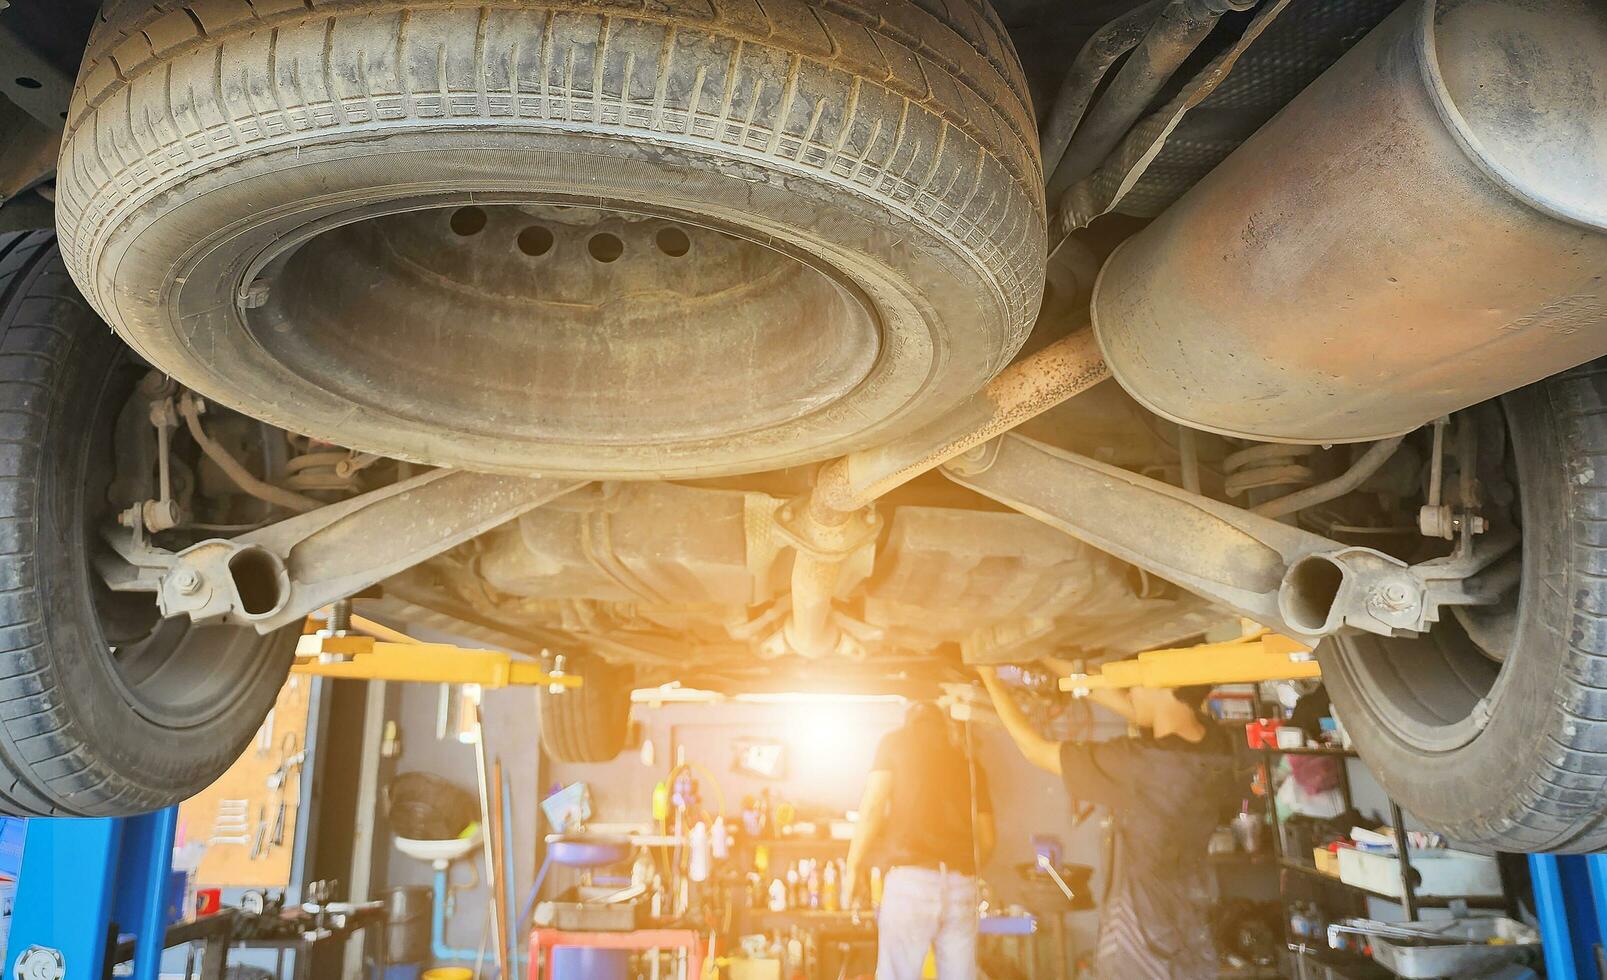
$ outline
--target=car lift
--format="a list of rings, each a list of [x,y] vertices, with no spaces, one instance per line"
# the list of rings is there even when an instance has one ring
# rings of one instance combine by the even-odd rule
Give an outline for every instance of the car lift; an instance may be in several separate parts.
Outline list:
[[[172,807],[139,817],[29,819],[14,912],[0,979],[10,980],[100,980],[111,973],[106,964],[113,923],[134,933],[133,978],[156,980],[169,916],[170,864],[178,808]],[[507,653],[423,642],[357,616],[351,623],[369,635],[309,633],[298,643],[296,672],[327,677],[472,684],[490,687],[544,684],[558,690],[580,686],[581,678],[511,657]],[[1163,687],[1317,677],[1321,672],[1307,647],[1264,630],[1230,642],[1148,652],[1132,659],[1104,664],[1096,675],[1075,674],[1060,681],[1061,689],[1081,694],[1095,688]],[[1607,980],[1607,855],[1534,855],[1528,857],[1549,980]]]
[[[1147,651],[1131,659],[1109,662],[1099,665],[1097,674],[1075,673],[1059,680],[1059,688],[1080,697],[1092,690],[1140,687],[1171,688],[1205,684],[1247,683],[1320,677],[1320,668],[1309,646],[1259,627],[1237,640],[1178,648]]]
[[[475,685],[488,689],[512,686],[546,686],[555,692],[582,686],[583,677],[564,673],[561,656],[554,658],[553,669],[499,651],[467,648],[441,643],[427,643],[363,617],[350,616],[351,623],[364,634],[318,630],[304,634],[298,642],[293,672],[333,678]]]
[[[156,980],[168,918],[170,864],[177,818],[176,806],[142,816],[129,818],[66,818],[28,819],[3,976],[20,980],[97,980],[112,973],[106,963],[112,923],[134,934],[134,980]]]
[[[173,807],[130,818],[37,818],[26,820],[21,867],[0,979],[7,980],[102,980],[112,972],[106,960],[116,932],[133,935],[133,980],[156,980],[173,915],[170,873],[178,810]],[[370,620],[351,615],[351,625],[367,635],[329,629],[313,619],[298,644],[293,672],[323,677],[479,685],[484,688],[542,684],[557,692],[582,686],[582,677],[563,673],[561,656],[552,670],[503,652],[424,642]]]
[[[1548,980],[1607,980],[1607,953],[1603,945],[1607,938],[1607,854],[1574,855],[1530,854],[1528,862]]]

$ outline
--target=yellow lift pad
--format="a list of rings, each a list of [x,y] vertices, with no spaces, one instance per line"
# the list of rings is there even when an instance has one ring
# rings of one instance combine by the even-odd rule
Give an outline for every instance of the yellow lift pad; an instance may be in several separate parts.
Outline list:
[[[1082,694],[1094,689],[1122,689],[1135,687],[1172,688],[1203,684],[1247,683],[1320,677],[1320,668],[1309,647],[1281,635],[1263,629],[1234,641],[1198,645],[1192,647],[1147,651],[1134,658],[1101,664],[1095,674],[1067,676],[1059,681],[1060,690]]]
[[[500,651],[466,648],[450,644],[426,643],[353,616],[355,627],[385,634],[386,640],[354,633],[342,636],[305,634],[299,638],[293,673],[351,679],[454,684],[475,684],[485,688],[544,685],[559,688],[579,688],[583,682],[582,676],[549,672],[539,664],[525,661]]]

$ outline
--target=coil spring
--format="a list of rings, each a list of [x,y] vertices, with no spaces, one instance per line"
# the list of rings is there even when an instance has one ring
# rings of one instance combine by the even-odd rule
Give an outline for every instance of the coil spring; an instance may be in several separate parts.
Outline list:
[[[298,492],[319,491],[354,492],[359,490],[359,473],[377,461],[380,457],[331,448],[313,448],[311,443],[297,445],[293,443],[298,452],[290,457],[285,464],[285,486]]]
[[[1316,450],[1317,446],[1307,445],[1261,444],[1229,454],[1223,461],[1224,487],[1228,496],[1237,497],[1256,489],[1287,486],[1305,486],[1315,482],[1315,473],[1304,460]]]

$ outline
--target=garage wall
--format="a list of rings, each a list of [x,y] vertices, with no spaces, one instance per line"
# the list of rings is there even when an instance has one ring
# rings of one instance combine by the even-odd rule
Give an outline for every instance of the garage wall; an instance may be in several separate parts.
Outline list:
[[[508,689],[487,692],[483,712],[489,758],[500,757],[509,775],[513,799],[512,842],[518,893],[521,903],[534,876],[533,858],[537,838],[535,802],[538,798],[538,727],[535,712],[536,695],[529,689]],[[435,774],[477,796],[475,747],[435,736],[439,688],[433,685],[403,684],[396,719],[402,740],[402,752],[397,761],[397,772],[420,771]],[[458,893],[457,911],[449,922],[446,940],[449,946],[472,949],[479,947],[490,893],[483,885]],[[390,848],[385,880],[390,885],[426,885],[432,882],[432,869],[427,865]],[[453,870],[453,882],[470,881],[471,874],[461,861]],[[488,947],[488,960],[494,960],[494,943]],[[483,871],[483,859],[476,858],[476,866]]]
[[[768,784],[780,797],[837,811],[855,808],[879,738],[902,723],[904,705],[893,703],[838,703],[806,706],[740,703],[637,705],[633,714],[657,755],[651,769],[632,751],[604,765],[558,765],[539,758],[539,729],[533,692],[506,690],[488,692],[485,709],[489,754],[501,757],[513,783],[516,869],[521,903],[533,877],[538,830],[536,801],[553,785],[582,780],[590,786],[596,820],[608,822],[644,821],[650,817],[652,788],[672,763],[676,746],[684,747],[686,758],[708,770],[726,793],[728,815],[735,815],[743,795],[755,793],[768,782],[732,771],[731,739],[741,735],[780,738],[789,744],[789,769],[786,779]],[[1101,833],[1097,818],[1073,828],[1065,792],[1055,777],[1029,767],[996,725],[973,725],[978,760],[989,773],[1000,838],[996,854],[983,873],[999,902],[1029,902],[1014,866],[1032,861],[1031,838],[1042,833],[1060,837],[1068,861],[1098,865]],[[397,718],[404,742],[398,770],[432,772],[475,791],[474,748],[434,738],[438,689],[423,685],[404,685]],[[460,893],[457,911],[449,925],[448,943],[454,947],[478,947],[489,893],[483,888]],[[388,864],[389,884],[429,884],[430,868],[391,849]],[[1078,949],[1088,948],[1098,922],[1094,912],[1068,915],[1067,928]],[[705,798],[713,804],[713,788],[704,785]],[[456,872],[467,881],[466,868]]]

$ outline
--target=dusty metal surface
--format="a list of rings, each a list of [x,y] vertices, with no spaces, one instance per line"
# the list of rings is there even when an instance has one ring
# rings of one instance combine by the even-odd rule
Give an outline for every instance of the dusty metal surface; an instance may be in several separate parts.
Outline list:
[[[1327,0],[1293,4],[1276,18],[1233,65],[1231,73],[1171,128],[1153,160],[1134,181],[1123,189],[1113,208],[1120,213],[1148,217],[1158,215],[1225,159],[1400,4],[1400,0]],[[1101,175],[1109,194],[1120,181],[1115,170]],[[1138,129],[1161,128],[1162,119],[1145,119]]]
[[[875,525],[876,516],[870,505],[883,494],[1039,414],[1109,377],[1089,330],[1080,330],[1010,365],[973,396],[935,422],[898,441],[838,459],[821,470],[817,484],[799,510],[797,538],[801,545],[793,572],[793,607],[782,633],[788,650],[817,657],[840,647],[844,636],[832,623],[831,599],[842,590],[842,540],[852,529]]]
[[[738,610],[773,599],[784,579],[773,567],[776,548],[751,547],[754,504],[766,501],[772,511],[778,502],[757,494],[686,487],[665,483],[603,484],[599,490],[578,493],[528,513],[486,535],[479,543],[475,567],[482,581],[498,592],[538,601],[580,599],[672,609],[691,608]]]
[[[1149,409],[1184,424],[1250,439],[1299,442],[1348,442],[1384,438],[1606,353],[1607,201],[1600,174],[1607,172],[1607,8],[1577,0],[1556,3],[1416,0],[1401,8],[1221,166],[1109,259],[1095,292],[1094,325],[1114,374]]]
[[[10,102],[0,99],[0,204],[43,180],[55,169],[60,141],[59,132],[29,117]]]
[[[219,621],[248,624],[263,634],[297,621],[322,606],[343,599],[584,485],[584,481],[539,480],[436,470],[232,538],[204,540],[176,553],[152,546],[141,537],[109,532],[108,541],[125,563],[101,569],[114,591],[156,591],[163,616],[189,615],[198,622]]]
[[[791,613],[764,652],[771,656],[786,650],[812,659],[834,654],[857,659],[864,657],[863,645],[848,631],[842,630],[833,608],[836,599],[853,588],[869,571],[882,518],[871,506],[833,520],[817,520],[810,511],[806,498],[783,505],[776,513],[775,529],[794,550],[791,578]],[[854,574],[856,556],[859,560],[858,575]]]
[[[1345,472],[1334,478],[1256,505],[1250,510],[1263,516],[1277,518],[1336,499],[1355,490],[1382,468],[1395,454],[1405,437],[1398,436],[1377,442],[1368,448]]]
[[[1172,0],[1159,13],[1071,137],[1064,154],[1047,182],[1049,200],[1056,200],[1066,189],[1096,169],[1120,142],[1176,72],[1212,31],[1224,13],[1253,6],[1257,0]]]
[[[1012,364],[994,378],[976,395],[932,424],[896,442],[841,458],[824,467],[810,502],[810,512],[823,521],[842,521],[844,515],[861,509],[885,493],[1037,415],[1110,377],[1090,330],[1080,330]]]
[[[587,206],[470,206],[385,216],[339,228],[312,239],[269,277],[266,299],[253,315],[262,345],[292,370],[331,391],[346,391],[368,404],[404,390],[416,401],[420,433],[444,427],[585,444],[617,444],[650,432],[661,442],[715,438],[778,424],[838,402],[867,379],[881,352],[881,327],[865,300],[844,282],[788,254],[695,224]]]
[[[1011,662],[1051,649],[1063,655],[1099,656],[1116,649],[1136,650],[1194,635],[1225,621],[1225,615],[1191,594],[1143,582],[1130,566],[1069,536],[1044,532],[1041,524],[1020,514],[901,506],[892,518],[874,577],[864,590],[864,620],[914,644],[934,648],[958,638],[966,662]]]
[[[983,449],[946,466],[942,472],[952,480],[1269,627],[1295,637],[1322,637],[1349,627],[1388,636],[1422,631],[1439,618],[1442,606],[1496,603],[1500,590],[1480,587],[1475,578],[1515,544],[1515,536],[1484,541],[1465,555],[1412,565],[1371,549],[1356,547],[1121,469],[1007,433]]]
[[[941,650],[959,643],[969,659],[1030,658],[1048,650],[1079,651],[1090,656],[1137,650],[1186,638],[1223,619],[1223,614],[1185,592],[1138,588],[1127,565],[1074,539],[1049,532],[1022,514],[917,506],[888,506],[868,534],[849,534],[836,576],[819,587],[825,615],[802,626],[826,630],[815,638],[786,633],[790,613],[798,606],[799,556],[825,562],[831,554],[799,550],[793,536],[800,515],[779,516],[796,503],[764,494],[655,483],[629,483],[575,493],[495,530],[475,544],[472,558],[446,555],[430,566],[482,615],[537,631],[561,629],[619,661],[689,663],[751,670],[790,653],[828,656],[833,669],[858,656],[867,664],[907,661],[937,667]],[[386,583],[389,598],[408,591]]]
[[[1051,206],[1049,240],[1053,249],[1073,230],[1083,228],[1097,218],[1116,209],[1156,163],[1175,132],[1189,116],[1230,78],[1240,60],[1288,9],[1295,0],[1266,0],[1255,13],[1241,35],[1229,46],[1215,55],[1158,109],[1130,129],[1096,169],[1059,194]]]
[[[1054,173],[1097,88],[1112,65],[1141,41],[1151,28],[1164,0],[1152,0],[1125,13],[1101,27],[1084,43],[1062,81],[1051,111],[1041,125],[1040,147],[1042,164],[1046,175]]]

